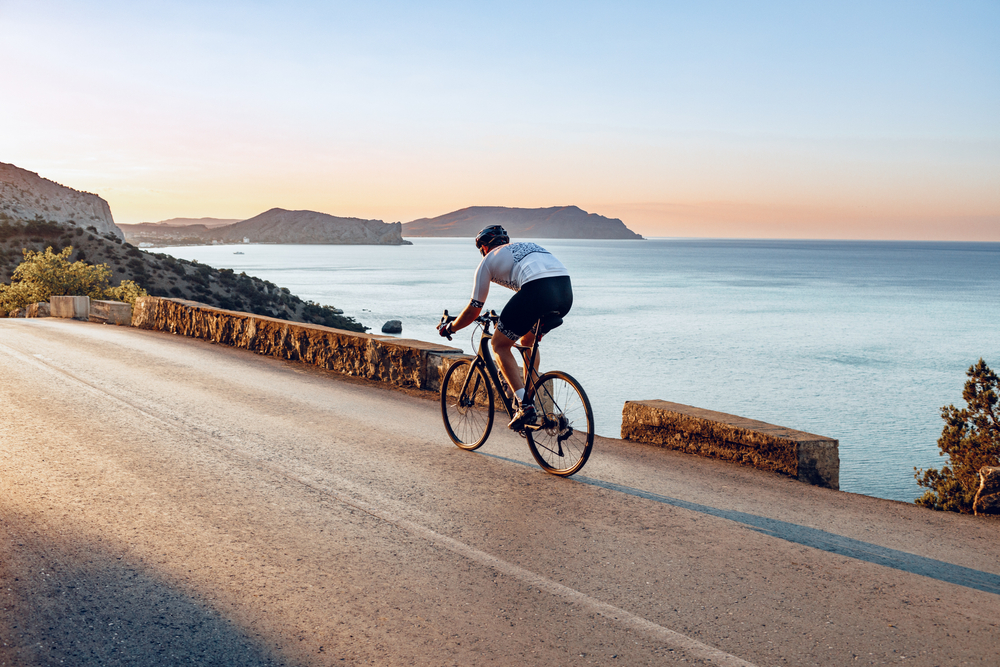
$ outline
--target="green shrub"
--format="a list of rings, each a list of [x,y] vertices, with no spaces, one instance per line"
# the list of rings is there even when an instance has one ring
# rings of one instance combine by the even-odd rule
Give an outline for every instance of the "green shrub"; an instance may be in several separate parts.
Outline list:
[[[9,312],[36,302],[49,300],[51,296],[88,296],[95,299],[109,298],[134,303],[135,298],[146,295],[146,291],[130,280],[123,281],[118,287],[109,287],[108,282],[112,271],[106,264],[90,265],[82,261],[69,262],[73,249],[70,245],[57,254],[50,245],[44,252],[35,252],[27,249],[23,250],[24,260],[14,271],[10,285],[0,284],[0,309]]]
[[[972,513],[972,505],[980,483],[978,471],[983,466],[1000,466],[1000,412],[997,407],[1000,393],[1000,379],[981,359],[966,371],[969,378],[964,387],[962,396],[967,406],[961,409],[951,405],[942,408],[942,418],[947,422],[938,441],[941,456],[948,455],[950,461],[940,469],[916,470],[915,476],[919,486],[928,489],[915,503],[938,510]]]

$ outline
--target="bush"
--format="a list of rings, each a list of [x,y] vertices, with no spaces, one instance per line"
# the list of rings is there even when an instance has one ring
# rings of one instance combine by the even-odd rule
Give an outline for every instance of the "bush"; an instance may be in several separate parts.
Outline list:
[[[972,513],[973,502],[980,483],[978,471],[983,466],[1000,466],[1000,413],[998,409],[998,396],[1000,392],[1000,379],[981,359],[966,371],[969,378],[964,387],[962,396],[968,406],[961,409],[951,405],[942,408],[942,417],[946,423],[938,443],[942,456],[948,455],[949,463],[940,469],[916,470],[917,485],[929,489],[915,501],[919,505],[938,510]]]
[[[68,262],[73,250],[70,245],[57,254],[50,246],[43,253],[23,249],[24,260],[14,271],[10,285],[0,284],[0,310],[12,311],[32,303],[49,300],[50,296],[88,296],[95,299],[109,298],[134,303],[135,298],[146,295],[145,291],[132,281],[128,280],[113,288],[107,284],[112,272],[106,264],[90,265],[82,261]]]
[[[122,280],[118,287],[110,287],[105,290],[104,298],[122,302],[128,303],[134,306],[136,299],[143,296],[147,296],[147,291],[140,287],[139,284],[131,280]]]

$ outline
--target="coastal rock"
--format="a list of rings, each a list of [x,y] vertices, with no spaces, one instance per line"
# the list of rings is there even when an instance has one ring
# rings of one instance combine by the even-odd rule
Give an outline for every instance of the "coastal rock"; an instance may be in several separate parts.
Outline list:
[[[979,469],[981,482],[973,504],[974,514],[1000,514],[1000,467],[987,467]]]
[[[93,227],[100,235],[111,235],[119,239],[124,239],[124,234],[114,223],[108,202],[96,195],[75,190],[10,164],[0,163],[0,222],[23,224],[31,222],[53,222],[62,226],[75,226],[82,229]]]
[[[402,334],[402,322],[399,320],[390,320],[385,323],[381,329],[382,333],[391,334]]]
[[[403,235],[409,237],[474,237],[484,227],[498,224],[503,226],[514,240],[525,238],[597,239],[624,239],[641,240],[642,236],[628,229],[621,220],[586,212],[576,206],[566,206],[534,209],[480,206],[473,206],[433,218],[423,218],[403,224]]]

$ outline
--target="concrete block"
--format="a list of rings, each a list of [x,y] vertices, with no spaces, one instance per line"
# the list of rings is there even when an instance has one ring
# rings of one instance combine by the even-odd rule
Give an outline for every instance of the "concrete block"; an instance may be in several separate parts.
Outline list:
[[[122,302],[103,300],[91,300],[90,307],[89,321],[99,323],[127,326],[131,325],[132,311],[132,305]]]
[[[51,317],[78,319],[85,320],[89,319],[90,305],[90,298],[86,296],[52,296],[50,300]]]
[[[659,400],[625,402],[623,413],[621,438],[700,455],[732,461],[765,470],[783,473],[808,483],[839,490],[839,444],[837,440],[737,416]]]

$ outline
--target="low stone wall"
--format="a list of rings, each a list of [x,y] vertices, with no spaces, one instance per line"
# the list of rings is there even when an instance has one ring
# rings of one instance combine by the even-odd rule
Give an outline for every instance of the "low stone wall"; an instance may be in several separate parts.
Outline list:
[[[454,359],[461,358],[461,350],[420,341],[344,331],[319,325],[291,322],[274,318],[214,308],[197,302],[162,297],[141,297],[134,303],[132,325],[139,328],[173,333],[249,350],[264,355],[302,362],[349,375],[383,381],[397,386],[437,390],[442,376]]]
[[[839,490],[839,444],[837,440],[740,417],[665,401],[626,401],[623,411],[621,438],[735,462],[765,470],[786,474],[808,483]]]

